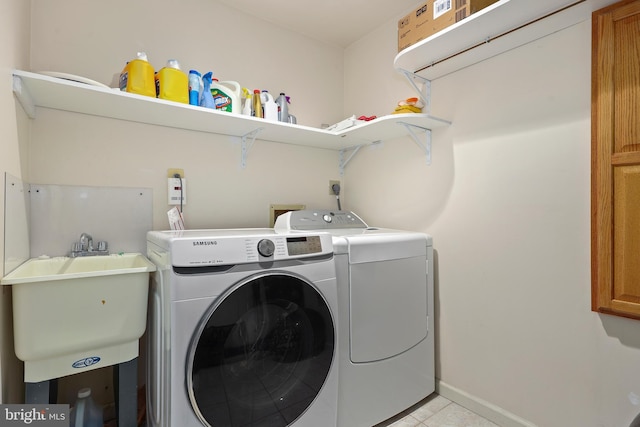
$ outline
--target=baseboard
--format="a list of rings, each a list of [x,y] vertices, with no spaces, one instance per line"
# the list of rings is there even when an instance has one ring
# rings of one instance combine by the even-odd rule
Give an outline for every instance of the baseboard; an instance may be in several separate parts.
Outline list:
[[[537,427],[536,425],[513,414],[497,406],[454,387],[436,378],[436,392],[443,397],[450,400],[491,421],[502,427]]]

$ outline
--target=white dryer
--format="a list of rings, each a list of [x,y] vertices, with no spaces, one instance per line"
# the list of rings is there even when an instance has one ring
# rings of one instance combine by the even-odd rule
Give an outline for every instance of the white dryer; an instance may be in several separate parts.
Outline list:
[[[335,426],[337,414],[337,293],[331,236],[325,233],[278,233],[271,229],[239,229],[235,230],[153,231],[147,234],[147,256],[158,266],[151,285],[148,329],[147,422],[150,427],[202,427],[270,426],[320,427]]]
[[[289,212],[277,218],[275,229],[308,233],[312,231],[326,231],[332,234],[336,264],[340,326],[339,331],[339,384],[338,427],[370,427],[403,411],[435,391],[434,340],[433,255],[431,236],[421,233],[369,227],[355,213],[342,211],[304,210]]]

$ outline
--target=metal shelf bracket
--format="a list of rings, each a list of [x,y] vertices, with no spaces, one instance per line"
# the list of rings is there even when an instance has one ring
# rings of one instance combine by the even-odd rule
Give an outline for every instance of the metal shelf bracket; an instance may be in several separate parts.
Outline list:
[[[416,74],[412,72],[402,69],[398,70],[400,71],[419,95],[424,104],[423,113],[430,114],[431,110],[431,81]],[[422,83],[422,89],[416,83],[416,79]]]
[[[34,119],[36,116],[36,109],[35,104],[32,97],[25,86],[23,84],[22,79],[18,76],[13,75],[13,91],[24,110],[30,119]]]
[[[340,150],[340,154],[339,165],[340,175],[343,176],[344,174],[344,170],[348,164],[355,155],[363,146],[353,146],[355,147],[350,147]]]
[[[246,134],[241,137],[241,168],[245,170],[248,153],[252,147],[254,143],[257,136],[264,128],[260,127]]]
[[[431,131],[430,129],[418,126],[404,122],[398,122],[398,124],[404,126],[411,137],[418,146],[425,152],[427,165],[431,165],[432,158],[431,151]],[[415,133],[414,129],[421,130],[425,132],[424,138],[424,142],[420,140],[422,139]]]

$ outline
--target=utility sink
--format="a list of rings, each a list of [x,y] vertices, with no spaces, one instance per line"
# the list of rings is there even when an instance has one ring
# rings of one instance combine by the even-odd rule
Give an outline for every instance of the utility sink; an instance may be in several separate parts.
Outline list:
[[[129,361],[138,356],[138,341],[145,331],[146,321],[149,273],[156,270],[155,265],[138,252],[104,256],[78,257],[32,258],[0,280],[1,285],[12,285],[15,353],[25,364],[25,382],[37,382]]]

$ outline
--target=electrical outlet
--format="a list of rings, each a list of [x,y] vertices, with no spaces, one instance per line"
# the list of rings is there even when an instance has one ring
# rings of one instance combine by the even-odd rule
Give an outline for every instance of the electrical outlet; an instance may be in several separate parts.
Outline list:
[[[182,178],[185,178],[184,171],[183,169],[175,168],[171,168],[169,169],[168,170],[167,177],[170,178],[174,178],[176,173],[177,174]]]
[[[186,179],[172,178],[168,178],[168,205],[186,205]]]
[[[335,195],[335,194],[332,187],[333,187],[334,184],[336,184],[340,186],[340,181],[338,180],[330,180],[329,183],[329,194],[331,195]]]

